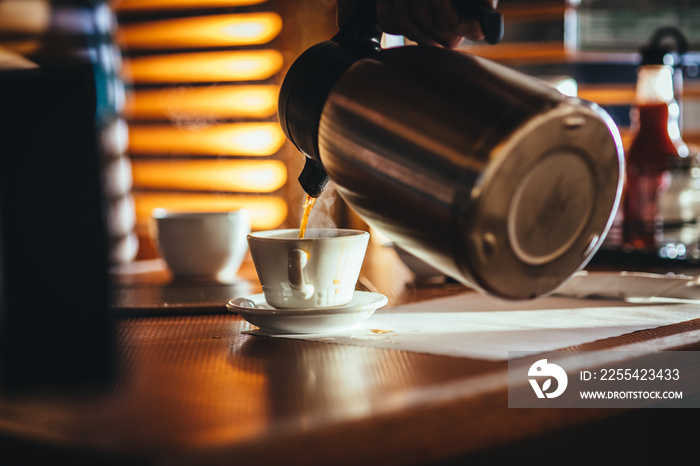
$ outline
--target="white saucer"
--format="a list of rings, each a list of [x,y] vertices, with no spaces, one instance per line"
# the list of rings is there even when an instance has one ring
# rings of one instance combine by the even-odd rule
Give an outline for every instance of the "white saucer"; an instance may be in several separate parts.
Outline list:
[[[366,320],[378,309],[386,305],[388,301],[387,297],[382,294],[362,291],[355,291],[351,302],[343,306],[324,308],[302,309],[276,309],[267,304],[263,294],[259,294],[230,300],[226,306],[229,311],[240,314],[247,321],[264,331],[270,333],[298,334],[311,333],[323,333],[344,330],[355,326]]]

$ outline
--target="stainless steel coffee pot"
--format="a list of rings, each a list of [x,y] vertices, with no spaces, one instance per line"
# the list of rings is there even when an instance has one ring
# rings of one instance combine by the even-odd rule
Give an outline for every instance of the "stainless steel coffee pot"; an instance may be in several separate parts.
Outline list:
[[[368,224],[411,253],[464,284],[506,299],[528,299],[551,293],[588,262],[606,236],[621,197],[624,168],[623,151],[619,131],[607,113],[593,103],[565,96],[547,83],[485,59],[461,52],[433,47],[410,46],[380,50],[379,34],[370,14],[366,14],[347,29],[342,29],[333,39],[315,45],[301,55],[287,73],[280,93],[279,116],[286,135],[308,159],[299,180],[306,193],[318,197],[329,177],[344,200]]]

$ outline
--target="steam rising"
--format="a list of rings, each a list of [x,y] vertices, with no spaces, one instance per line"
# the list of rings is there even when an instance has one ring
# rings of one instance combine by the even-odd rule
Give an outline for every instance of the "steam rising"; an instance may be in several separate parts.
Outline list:
[[[318,198],[310,214],[308,228],[337,228],[334,216],[335,207],[338,194],[333,185],[330,181],[322,193]]]
[[[216,120],[213,115],[202,114],[202,112],[195,113],[191,111],[178,110],[177,103],[190,91],[191,86],[185,85],[163,89],[160,96],[161,105],[165,110],[167,116],[173,126],[183,130],[191,130],[195,131],[212,125]]]

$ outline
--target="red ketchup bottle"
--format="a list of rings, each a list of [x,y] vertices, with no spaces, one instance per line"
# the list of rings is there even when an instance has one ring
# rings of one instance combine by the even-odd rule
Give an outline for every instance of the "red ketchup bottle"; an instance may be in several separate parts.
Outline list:
[[[631,111],[633,138],[626,154],[626,182],[623,203],[623,229],[624,249],[630,252],[651,253],[667,258],[683,258],[693,245],[684,246],[678,237],[673,240],[670,255],[666,247],[667,237],[684,222],[695,223],[696,218],[681,218],[676,213],[682,210],[683,195],[670,198],[677,190],[678,184],[690,181],[694,164],[688,147],[681,138],[679,123],[680,108],[675,98],[674,81],[673,55],[658,45],[667,31],[662,29],[656,33],[651,45],[642,51],[642,61],[638,71],[635,105]]]

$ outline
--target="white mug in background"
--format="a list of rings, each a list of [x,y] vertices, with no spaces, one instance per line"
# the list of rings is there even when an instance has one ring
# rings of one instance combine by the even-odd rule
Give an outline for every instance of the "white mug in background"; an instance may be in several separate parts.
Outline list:
[[[248,250],[246,236],[250,231],[250,221],[249,214],[245,209],[222,212],[183,212],[155,209],[152,214],[155,241],[162,256],[175,278],[182,279],[207,279],[225,281],[232,279],[238,270]]]
[[[352,300],[370,235],[366,231],[342,229],[308,229],[303,239],[298,238],[299,229],[254,232],[248,235],[248,243],[265,298],[268,304],[276,308],[319,308],[343,306]]]

